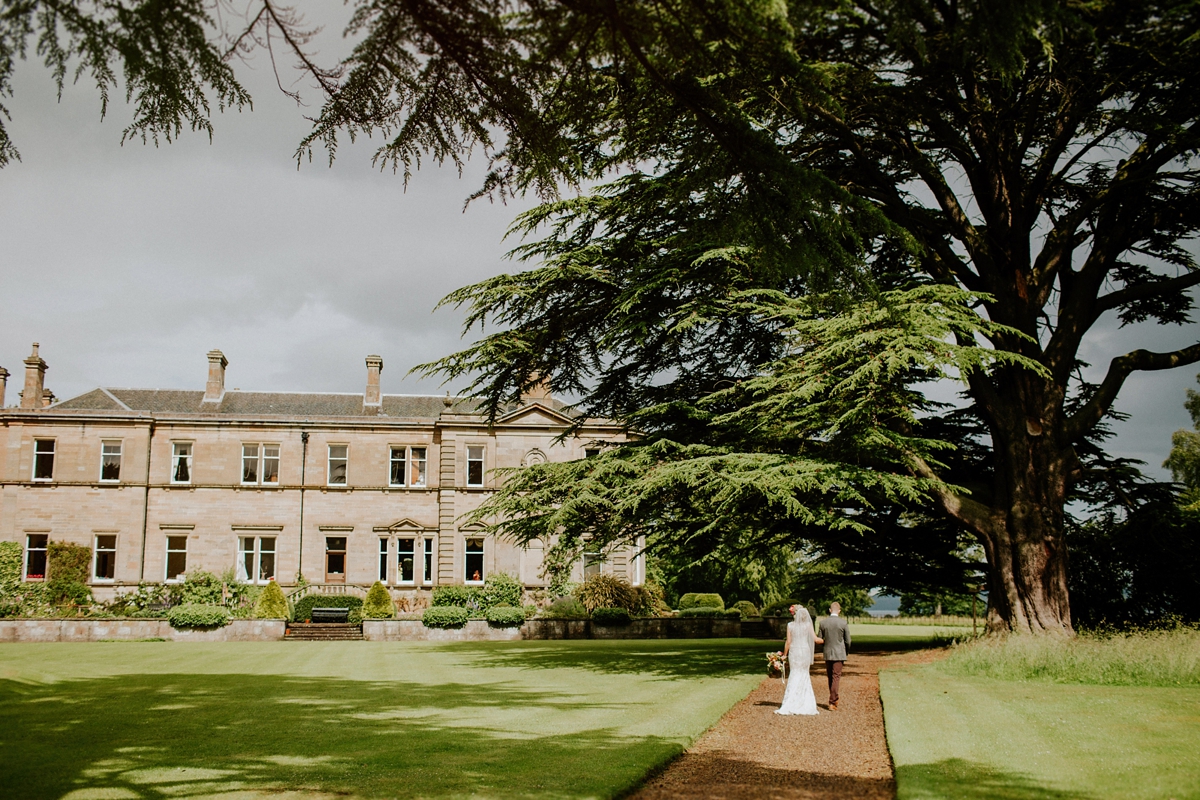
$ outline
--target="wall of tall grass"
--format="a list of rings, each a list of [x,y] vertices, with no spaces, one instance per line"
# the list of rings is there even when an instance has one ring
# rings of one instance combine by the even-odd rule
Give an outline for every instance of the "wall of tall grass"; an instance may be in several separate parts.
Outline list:
[[[972,618],[967,616],[941,615],[943,616],[896,616],[882,617],[860,616],[847,617],[847,621],[852,624],[877,624],[907,626],[951,627],[957,628],[961,627],[972,628]],[[985,610],[981,605],[981,614],[978,620],[978,625],[981,631],[986,622],[983,614]]]
[[[1200,686],[1200,628],[1180,627],[1168,630],[1081,634],[1071,639],[1027,636],[989,637],[954,646],[949,657],[939,664],[939,668],[955,674],[986,677],[1006,680],[1107,685],[1160,686]]]

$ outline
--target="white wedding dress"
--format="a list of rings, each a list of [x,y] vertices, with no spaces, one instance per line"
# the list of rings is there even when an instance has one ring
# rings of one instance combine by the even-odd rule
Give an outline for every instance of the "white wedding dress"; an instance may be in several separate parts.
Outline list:
[[[782,715],[817,715],[818,711],[810,677],[810,667],[814,659],[815,634],[810,616],[805,608],[801,607],[797,611],[795,619],[788,625],[791,641],[788,660],[790,673],[781,707],[774,713]]]

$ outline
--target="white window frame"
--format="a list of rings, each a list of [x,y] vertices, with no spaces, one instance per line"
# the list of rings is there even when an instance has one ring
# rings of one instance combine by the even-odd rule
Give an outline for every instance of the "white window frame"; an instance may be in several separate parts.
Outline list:
[[[486,446],[481,444],[468,444],[466,447],[466,462],[465,485],[470,488],[484,488],[486,477]],[[477,482],[473,482],[471,478],[472,465],[477,463],[479,466],[479,477]],[[472,451],[479,451],[478,458],[472,458]]]
[[[105,483],[119,483],[121,479],[120,476],[123,464],[123,440],[101,440],[101,449],[100,472],[99,481]],[[110,456],[115,456],[116,460],[116,465],[117,477],[113,478],[105,478],[104,475],[106,460]],[[109,452],[108,449],[114,447],[116,452]]]
[[[389,553],[389,539],[385,537],[379,537],[378,564],[378,580],[386,585],[390,584],[389,577],[388,566],[390,562]]]
[[[240,467],[241,475],[241,485],[248,486],[279,486],[280,448],[279,443],[263,442],[242,442]],[[247,461],[252,459],[255,467],[255,479],[248,482],[245,478],[245,469]],[[275,461],[275,467],[274,480],[265,480],[267,461]],[[247,448],[254,448],[255,455],[247,455]],[[268,448],[274,449],[275,455],[267,455]]]
[[[22,572],[21,574],[23,582],[43,582],[46,578],[46,572],[48,565],[48,556],[49,532],[39,532],[37,533],[27,533],[22,564]],[[44,558],[46,562],[43,567],[43,572],[41,577],[29,577],[29,556],[30,552],[40,552],[44,554]],[[43,546],[36,548],[32,548],[30,540],[34,537],[41,537],[45,540]]]
[[[334,487],[344,487],[348,486],[349,444],[337,444],[329,443],[327,447],[327,486]],[[342,462],[345,472],[341,482],[334,483],[333,479],[334,465],[335,460]],[[333,452],[334,448],[344,448],[345,456],[335,459]]]
[[[418,582],[418,555],[424,555],[417,550],[420,539],[416,534],[396,537],[395,560],[396,567],[395,580],[396,585],[415,586]],[[412,578],[406,581],[403,577],[403,569],[401,563],[402,555],[406,552],[412,559]],[[410,550],[401,552],[400,546],[401,541],[406,541],[410,543]]]
[[[405,446],[391,445],[389,449],[388,474],[388,483],[389,487],[405,487],[408,485],[409,473],[409,448]],[[404,471],[404,480],[398,483],[393,480],[394,476],[394,467],[397,463],[401,464]]]
[[[265,585],[276,579],[278,562],[276,558],[278,551],[278,536],[239,535],[237,544],[238,550],[237,572],[239,582],[256,585]],[[271,575],[262,577],[262,556],[267,553],[272,556],[272,566]],[[246,568],[246,555],[252,556],[253,573]],[[271,550],[264,549],[263,540],[271,540]],[[248,542],[250,549],[246,549]]]
[[[170,483],[177,485],[190,485],[193,481],[193,466],[194,442],[188,441],[172,441],[172,449]],[[177,480],[178,468],[181,459],[186,465],[188,480]],[[187,448],[187,454],[179,453],[180,448]]]
[[[487,578],[486,561],[486,539],[482,534],[476,535],[472,534],[464,538],[463,562],[464,570],[464,583],[467,585],[479,586],[484,584]],[[467,558],[468,554],[474,555],[478,554],[480,558],[480,580],[475,580],[468,578],[469,571],[468,560]],[[480,542],[479,551],[468,551],[469,543],[476,540]]]
[[[34,448],[31,479],[36,482],[52,482],[54,479],[54,471],[56,464],[56,439],[49,438],[34,439]],[[50,459],[49,477],[38,477],[39,455],[48,455]],[[39,445],[49,444],[50,450],[45,450],[39,449]]]
[[[435,562],[434,561],[434,539],[431,537],[423,537],[422,554],[422,585],[429,585],[433,584]]]
[[[116,557],[118,546],[118,537],[116,533],[98,533],[94,535],[93,548],[92,581],[95,583],[110,583],[115,582],[116,574]],[[111,553],[113,561],[113,577],[103,577],[98,574],[98,569],[101,552]],[[105,548],[103,551],[100,545],[101,539],[112,538],[112,549]]]
[[[409,447],[409,472],[407,476],[409,486],[415,488],[422,488],[428,486],[428,447],[415,447]],[[418,459],[417,452],[421,454]]]
[[[166,556],[164,560],[164,583],[179,583],[185,581],[188,565],[188,541],[190,537],[184,534],[168,534],[165,538],[165,550]],[[168,577],[170,566],[170,555],[173,553],[180,553],[181,551],[184,555],[183,569],[173,577]],[[184,546],[182,550],[171,550],[171,543],[172,539],[183,540]]]

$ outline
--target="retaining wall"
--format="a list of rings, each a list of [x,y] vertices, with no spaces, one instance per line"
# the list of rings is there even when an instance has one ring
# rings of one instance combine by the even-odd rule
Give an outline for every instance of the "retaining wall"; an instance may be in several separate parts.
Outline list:
[[[0,619],[0,642],[81,642],[107,640],[125,640],[158,638],[179,641],[264,641],[283,640],[286,623],[282,620],[232,620],[229,625],[211,630],[191,629],[173,629],[167,620],[135,619],[96,620],[92,619]]]

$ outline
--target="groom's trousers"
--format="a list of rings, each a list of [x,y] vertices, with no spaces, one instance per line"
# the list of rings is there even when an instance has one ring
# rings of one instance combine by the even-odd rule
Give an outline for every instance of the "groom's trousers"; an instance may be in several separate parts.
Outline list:
[[[836,705],[839,699],[840,680],[844,661],[831,661],[827,660],[825,663],[829,689],[829,704]]]

